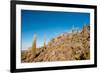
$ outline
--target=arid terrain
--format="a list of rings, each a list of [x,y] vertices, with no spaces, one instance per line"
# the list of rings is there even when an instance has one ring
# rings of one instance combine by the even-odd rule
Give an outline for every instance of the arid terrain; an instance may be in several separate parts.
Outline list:
[[[22,50],[21,53],[21,61],[22,63],[33,62],[33,63],[35,62],[39,62],[54,61],[61,61],[76,60],[85,60],[90,59],[90,26],[82,26],[84,27],[80,30],[74,31],[76,30],[72,30],[72,32],[68,33],[70,32],[65,32],[54,38],[51,38],[53,39],[49,41],[48,44],[47,43],[46,45],[44,40],[44,45],[40,48],[36,48],[36,36],[34,39],[32,43],[32,47],[30,46],[31,47],[26,50]]]

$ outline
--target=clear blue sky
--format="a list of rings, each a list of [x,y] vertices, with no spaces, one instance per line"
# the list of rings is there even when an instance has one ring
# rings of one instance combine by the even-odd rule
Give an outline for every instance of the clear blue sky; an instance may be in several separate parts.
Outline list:
[[[46,38],[46,43],[51,39],[56,36],[60,34],[61,33],[66,32],[70,30],[71,30],[72,26],[74,25],[74,26],[79,28],[80,30],[84,24],[88,24],[89,26],[90,22],[90,14],[88,13],[84,13],[68,12],[64,12],[48,11],[43,11],[27,10],[21,10],[21,29],[22,45],[22,49],[29,47],[31,47],[33,36],[35,33],[37,37],[37,47],[41,46],[42,44],[43,46],[44,38],[45,36]]]

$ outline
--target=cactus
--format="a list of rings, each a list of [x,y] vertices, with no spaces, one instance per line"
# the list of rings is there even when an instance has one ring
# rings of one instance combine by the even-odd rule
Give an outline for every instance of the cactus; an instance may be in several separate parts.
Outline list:
[[[36,55],[36,36],[35,34],[33,39],[32,46],[32,52],[34,58]]]
[[[74,24],[72,27],[72,37],[71,42],[73,41],[73,37],[74,33],[73,35],[74,31]]]
[[[44,47],[46,50],[46,38],[44,36]]]
[[[86,24],[84,24],[83,27],[86,27]]]
[[[74,24],[72,27],[72,34],[74,31]]]

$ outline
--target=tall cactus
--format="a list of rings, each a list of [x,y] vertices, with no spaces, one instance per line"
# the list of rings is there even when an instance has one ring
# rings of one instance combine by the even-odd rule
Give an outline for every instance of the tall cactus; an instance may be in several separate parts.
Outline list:
[[[44,36],[44,47],[46,50],[46,38]]]
[[[74,24],[72,27],[72,33],[74,33]]]
[[[36,36],[35,34],[33,39],[32,46],[32,52],[34,58],[36,55]]]
[[[83,26],[83,29],[86,25],[85,23]]]
[[[74,29],[74,24],[72,27],[72,34],[71,43],[73,41]]]

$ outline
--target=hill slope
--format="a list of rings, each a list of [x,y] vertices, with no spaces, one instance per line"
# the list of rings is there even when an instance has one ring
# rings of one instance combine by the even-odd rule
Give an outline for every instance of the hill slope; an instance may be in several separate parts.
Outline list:
[[[35,58],[33,57],[31,48],[30,48],[26,50],[22,51],[21,56],[21,62],[40,62],[44,61],[42,62],[49,61],[60,61],[75,60],[85,60],[90,59],[90,26],[84,26],[82,30],[80,31],[72,31],[72,33],[66,33],[68,32],[63,33],[57,37],[53,38],[46,46],[39,48],[37,48],[36,54]]]

